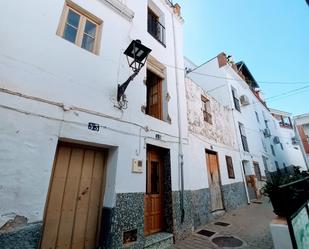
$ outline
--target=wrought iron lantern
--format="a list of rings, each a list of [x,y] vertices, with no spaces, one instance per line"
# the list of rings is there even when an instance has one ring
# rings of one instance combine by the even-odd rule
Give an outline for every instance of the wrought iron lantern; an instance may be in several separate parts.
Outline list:
[[[118,83],[117,100],[119,103],[122,99],[123,101],[125,91],[130,82],[132,81],[139,72],[142,67],[144,66],[148,56],[151,51],[152,50],[142,44],[140,40],[133,40],[128,47],[124,52],[125,56],[126,55],[129,67],[133,69],[133,73],[124,83],[120,85]]]

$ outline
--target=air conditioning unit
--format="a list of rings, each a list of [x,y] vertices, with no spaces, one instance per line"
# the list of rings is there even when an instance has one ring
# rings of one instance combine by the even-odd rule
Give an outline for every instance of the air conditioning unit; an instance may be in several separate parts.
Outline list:
[[[272,136],[271,135],[269,128],[265,128],[263,132],[265,138]]]
[[[240,102],[242,106],[249,105],[250,103],[249,104],[249,99],[246,95],[242,95],[241,97],[240,95]]]
[[[280,140],[278,136],[275,136],[273,140],[273,141],[275,144],[279,144],[280,142]]]

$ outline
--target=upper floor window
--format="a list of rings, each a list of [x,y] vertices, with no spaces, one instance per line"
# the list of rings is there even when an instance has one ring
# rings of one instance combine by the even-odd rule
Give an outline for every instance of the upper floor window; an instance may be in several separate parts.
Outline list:
[[[279,165],[277,161],[275,161],[275,164],[277,172],[280,173],[280,170]]]
[[[208,99],[204,96],[202,94],[201,98],[202,104],[202,109],[204,120],[205,121],[211,124],[212,124],[212,116],[210,112],[210,103],[209,99]]]
[[[242,143],[243,147],[243,150],[249,152],[248,144],[247,139],[245,132],[245,129],[243,124],[241,123],[239,123],[239,127],[241,138]]]
[[[235,176],[233,166],[232,157],[228,156],[225,156],[226,160],[228,175],[229,178],[235,179]]]
[[[279,121],[280,128],[281,127],[288,128],[292,128],[293,126],[292,127],[292,122],[290,118],[291,117],[275,114],[272,115]]]
[[[82,8],[75,4],[70,1],[67,1],[62,14],[57,33],[58,35],[82,48],[83,48],[93,53],[98,54],[99,52],[100,34],[101,30],[102,22],[101,20]]]
[[[276,156],[275,152],[274,147],[273,145],[269,145],[271,146],[271,149],[273,156]]]
[[[150,8],[148,8],[148,23],[147,28],[148,26],[148,32],[157,40],[164,46],[166,45],[165,42],[165,28],[161,22],[160,23],[160,18],[159,14],[155,13],[155,11]]]
[[[147,93],[146,114],[147,114],[154,117],[158,119],[162,119],[162,78],[161,78],[150,70],[147,70],[147,82],[146,80]]]
[[[257,112],[255,110],[255,114],[257,122],[260,123],[260,120]]]
[[[240,113],[241,111],[240,106],[240,102],[237,96],[237,92],[236,89],[232,88],[232,93],[234,105],[235,109],[239,111]]]

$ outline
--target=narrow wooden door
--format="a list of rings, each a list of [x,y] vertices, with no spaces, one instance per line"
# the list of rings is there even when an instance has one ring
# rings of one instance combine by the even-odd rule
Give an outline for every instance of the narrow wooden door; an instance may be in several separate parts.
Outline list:
[[[41,249],[62,249],[66,248],[79,249],[92,249],[96,248],[99,225],[101,206],[104,191],[105,169],[105,154],[102,150],[98,150],[84,147],[78,147],[71,145],[63,144],[59,144],[57,150],[51,182],[48,200],[46,205],[44,227],[41,243]]]
[[[222,201],[221,183],[220,178],[219,166],[218,162],[217,155],[216,153],[210,153],[206,152],[206,158],[208,174],[209,186],[210,192],[211,206],[211,210],[214,211],[220,210],[224,209]]]
[[[162,230],[163,228],[163,202],[162,198],[164,189],[163,188],[163,163],[162,158],[159,151],[152,147],[147,149],[147,161],[146,165],[147,169],[146,168],[147,173],[146,184],[146,193],[144,199],[144,231],[145,235],[153,234]]]
[[[255,176],[253,175],[248,175],[248,171],[247,173],[246,168],[245,162],[243,162],[243,166],[245,174],[247,187],[248,192],[250,200],[253,200],[257,198],[256,189],[257,189],[256,187]]]

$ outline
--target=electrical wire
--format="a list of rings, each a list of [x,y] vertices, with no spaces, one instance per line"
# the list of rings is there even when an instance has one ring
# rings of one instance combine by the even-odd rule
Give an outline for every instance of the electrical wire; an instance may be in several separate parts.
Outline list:
[[[88,127],[88,124],[86,123],[75,121],[66,120],[63,118],[58,118],[47,116],[48,115],[39,114],[27,111],[21,109],[8,106],[1,104],[0,103],[0,107],[9,110],[18,112],[27,115],[36,116],[34,117],[44,118],[53,121],[68,123],[85,127]],[[149,136],[141,135],[139,133],[135,133],[124,131],[118,129],[112,128],[108,126],[99,124],[99,127],[105,129],[110,130],[110,131],[124,135],[127,135],[137,137],[141,137],[155,140],[168,143],[173,143],[177,144],[180,142],[177,140],[175,141],[171,140],[167,140],[157,139],[153,137]],[[187,142],[183,144],[188,144],[188,142]],[[187,140],[189,139],[185,139],[183,140]]]

